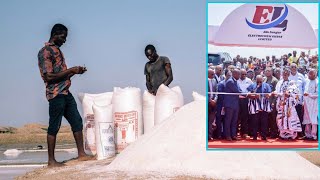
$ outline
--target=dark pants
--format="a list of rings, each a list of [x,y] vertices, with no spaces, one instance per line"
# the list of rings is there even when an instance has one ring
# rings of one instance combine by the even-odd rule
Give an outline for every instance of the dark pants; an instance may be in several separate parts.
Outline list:
[[[213,127],[212,125],[215,119],[215,113],[216,115],[215,111],[216,110],[209,105],[208,106],[208,136],[209,140],[211,138],[213,138]]]
[[[249,114],[248,117],[248,135],[251,136],[252,136],[253,132],[253,126],[252,122],[253,118],[254,115]]]
[[[226,106],[225,110],[224,131],[224,137],[227,138],[232,137],[236,137],[237,131],[237,122],[239,110],[238,108],[235,109],[227,107]]]
[[[270,132],[270,136],[274,137],[277,136],[278,136],[278,128],[276,120],[277,110],[276,112],[276,107],[273,107],[273,110],[269,113],[268,118],[268,132]]]
[[[77,106],[77,105],[74,98],[70,92],[66,95],[60,94],[55,97],[54,98],[49,100],[49,121],[48,134],[51,135],[55,136],[58,132],[60,128],[63,115],[66,118],[70,125],[73,132],[83,131],[82,130],[83,128],[82,119],[78,111]]]
[[[268,121],[268,113],[264,111],[260,111],[259,113],[252,115],[253,119],[252,121],[253,129],[253,137],[255,138],[257,137],[257,133],[260,125],[260,134],[262,137],[266,137],[267,133]]]
[[[296,110],[297,113],[302,127],[302,132],[299,133],[300,136],[304,136],[305,135],[304,131],[305,133],[305,125],[302,124],[304,112],[303,111],[302,105],[300,104],[299,104],[295,106]]]
[[[221,114],[222,107],[218,107],[217,109],[216,118],[216,123],[217,127],[216,131],[216,135],[218,138],[222,137],[222,122],[223,116]]]
[[[241,125],[241,129],[240,131],[242,135],[244,134],[248,134],[248,126],[249,128],[248,119],[248,115],[249,117],[248,110],[248,99],[239,99],[239,118]]]

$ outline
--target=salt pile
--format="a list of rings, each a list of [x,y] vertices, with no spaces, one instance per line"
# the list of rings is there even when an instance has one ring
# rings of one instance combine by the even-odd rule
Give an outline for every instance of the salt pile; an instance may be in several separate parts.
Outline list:
[[[320,179],[320,169],[303,158],[294,152],[265,152],[261,151],[257,152],[249,151],[227,151],[207,152],[205,148],[205,135],[206,130],[204,120],[206,117],[206,101],[195,101],[183,107],[174,114],[160,124],[153,128],[151,132],[144,135],[121,152],[109,166],[93,168],[87,172],[98,172],[123,171],[134,174],[144,174],[152,172],[169,175],[186,175],[191,176],[224,179],[316,179]]]
[[[23,152],[22,150],[14,149],[10,149],[6,150],[3,154],[7,156],[17,156]]]

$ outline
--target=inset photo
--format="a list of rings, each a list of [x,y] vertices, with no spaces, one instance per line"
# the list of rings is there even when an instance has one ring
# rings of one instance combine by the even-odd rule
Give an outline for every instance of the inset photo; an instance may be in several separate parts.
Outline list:
[[[207,20],[207,71],[208,75],[207,88],[208,93],[207,112],[207,150],[219,149],[318,149],[318,63],[318,3],[312,3],[296,4],[292,3],[282,4],[254,4],[208,3]]]

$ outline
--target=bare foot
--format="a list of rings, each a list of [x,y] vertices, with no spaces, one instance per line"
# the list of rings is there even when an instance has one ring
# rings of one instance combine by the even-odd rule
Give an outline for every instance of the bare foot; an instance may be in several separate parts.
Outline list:
[[[84,155],[82,155],[77,158],[79,161],[83,161],[96,160],[96,157],[94,156]]]
[[[48,166],[47,167],[49,168],[60,167],[67,166],[65,164],[55,161],[51,161],[53,162],[48,162]]]

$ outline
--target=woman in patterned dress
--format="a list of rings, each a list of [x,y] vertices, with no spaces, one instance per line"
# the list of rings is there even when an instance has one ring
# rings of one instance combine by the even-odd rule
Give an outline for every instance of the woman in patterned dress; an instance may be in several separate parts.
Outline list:
[[[301,123],[300,122],[295,107],[297,105],[298,99],[299,89],[296,85],[295,81],[290,81],[288,78],[290,74],[290,70],[288,69],[284,69],[283,72],[283,77],[278,83],[275,92],[272,94],[275,94],[277,98],[277,102],[276,107],[278,112],[276,120],[280,132],[279,136],[283,139],[294,139],[297,137],[297,133],[302,131]]]

